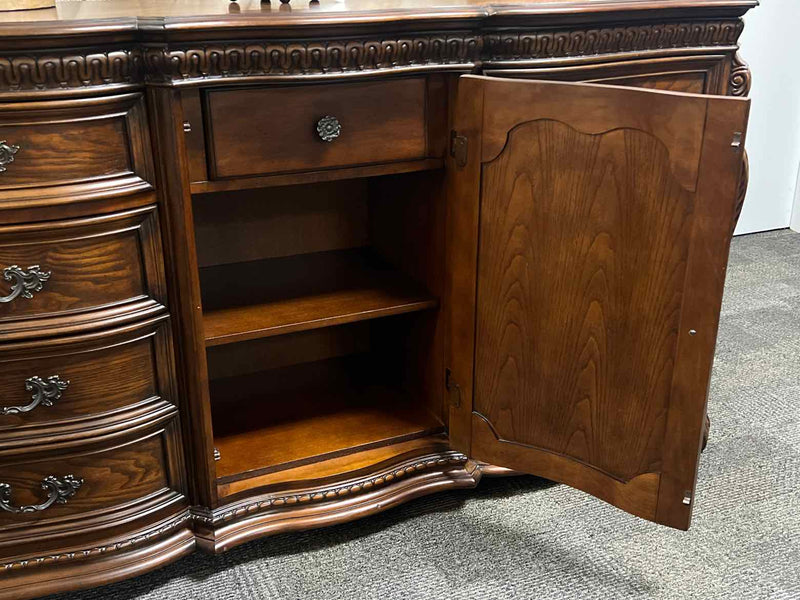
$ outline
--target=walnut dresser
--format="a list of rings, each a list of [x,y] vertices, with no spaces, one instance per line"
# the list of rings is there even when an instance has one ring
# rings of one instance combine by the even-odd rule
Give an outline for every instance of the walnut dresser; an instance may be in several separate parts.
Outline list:
[[[706,401],[730,240],[748,181],[744,150],[750,74],[736,52],[744,14],[756,0],[541,0],[502,5],[473,0],[353,0],[287,4],[216,0],[61,2],[57,8],[0,15],[0,598],[16,600],[107,583],[149,571],[195,550],[219,552],[265,535],[342,523],[436,491],[476,486],[482,476],[526,472],[571,485],[642,518],[684,530],[690,525],[699,455],[707,432]]]

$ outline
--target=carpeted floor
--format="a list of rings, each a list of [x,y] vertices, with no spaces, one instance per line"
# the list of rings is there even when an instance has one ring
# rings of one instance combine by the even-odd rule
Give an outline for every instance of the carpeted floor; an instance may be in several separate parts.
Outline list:
[[[393,599],[634,598],[685,599],[800,598],[800,290],[800,235],[787,230],[739,237],[734,240],[710,398],[711,438],[701,463],[694,521],[690,532],[678,532],[637,519],[580,492],[533,478],[485,479],[476,491],[446,493],[425,498],[372,518],[328,529],[270,538],[240,547],[218,557],[196,554],[152,574],[96,590],[57,596],[50,600],[108,600]]]

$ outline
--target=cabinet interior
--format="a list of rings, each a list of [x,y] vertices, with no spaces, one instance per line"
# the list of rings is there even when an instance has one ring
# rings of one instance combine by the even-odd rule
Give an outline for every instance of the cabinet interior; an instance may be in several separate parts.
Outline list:
[[[220,495],[261,486],[266,475],[304,467],[305,478],[315,478],[307,466],[444,433],[445,429],[443,347],[440,301],[444,290],[444,208],[442,171],[424,171],[407,174],[248,190],[196,194],[193,198],[196,244],[200,279],[214,444],[219,453],[215,471]]]

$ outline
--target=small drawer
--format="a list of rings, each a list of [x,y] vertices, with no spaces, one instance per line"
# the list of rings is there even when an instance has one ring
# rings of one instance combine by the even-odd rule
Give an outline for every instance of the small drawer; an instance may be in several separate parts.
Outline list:
[[[174,414],[147,428],[101,444],[92,444],[73,449],[49,449],[34,455],[24,455],[0,462],[0,547],[13,541],[15,529],[46,523],[57,528],[60,521],[73,521],[70,532],[83,526],[83,522],[75,526],[74,517],[79,515],[97,524],[114,516],[146,514],[140,507],[160,498],[177,497],[183,490],[183,478],[179,471],[182,464],[179,447],[180,442],[176,418]]]
[[[423,77],[382,82],[218,90],[207,92],[208,136],[210,179],[231,178],[372,164],[426,158],[428,150],[426,127],[426,81]]]
[[[101,326],[111,319],[117,324],[126,317],[139,317],[162,309],[165,302],[164,270],[156,206],[96,217],[21,225],[0,226],[0,340],[60,333]]]
[[[0,190],[17,190],[21,188],[37,188],[67,184],[86,184],[94,190],[114,184],[115,180],[125,179],[124,185],[130,186],[134,178],[144,182],[152,182],[152,164],[142,93],[97,98],[24,103],[20,102],[0,104]],[[0,203],[0,208],[17,196],[8,192]]]
[[[0,344],[0,455],[22,446],[49,443],[55,440],[65,443],[101,433],[122,429],[174,409],[175,397],[175,374],[169,322],[166,314],[144,322],[98,333],[32,342]]]

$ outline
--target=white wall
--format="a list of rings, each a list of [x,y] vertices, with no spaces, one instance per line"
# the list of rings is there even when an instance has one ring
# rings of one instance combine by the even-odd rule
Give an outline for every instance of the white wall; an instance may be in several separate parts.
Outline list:
[[[798,184],[798,168],[800,164],[800,77],[798,73],[798,59],[800,55],[800,2],[796,0],[762,0],[762,4],[745,15],[745,28],[740,40],[742,58],[749,63],[753,75],[752,102],[746,146],[750,160],[750,182],[742,214],[736,230],[736,234],[789,227]],[[800,228],[800,213],[794,217],[794,226]]]
[[[795,231],[800,232],[800,167],[798,167],[798,175],[795,194],[794,208],[793,208],[790,225],[791,229]]]

